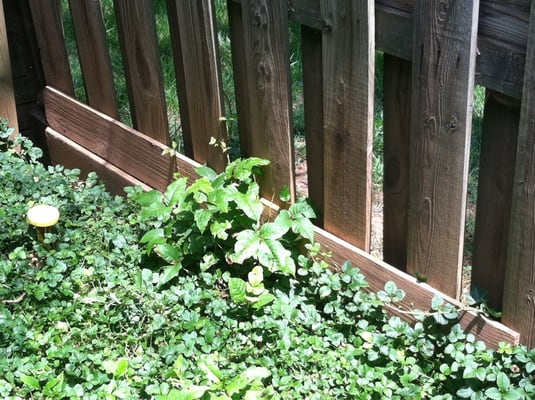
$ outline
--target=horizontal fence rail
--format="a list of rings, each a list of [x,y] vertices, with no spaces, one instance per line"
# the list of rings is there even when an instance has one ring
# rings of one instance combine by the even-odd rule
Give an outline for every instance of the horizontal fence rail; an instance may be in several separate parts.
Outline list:
[[[454,302],[462,297],[463,255],[474,85],[486,87],[473,254],[472,284],[487,293],[489,306],[503,310],[503,325],[470,315],[463,325],[496,346],[501,339],[535,346],[535,233],[532,225],[535,201],[534,140],[535,7],[529,0],[453,2],[418,0],[289,0],[217,0],[227,8],[240,154],[263,157],[272,161],[261,181],[263,197],[276,203],[281,189],[288,188],[292,199],[296,197],[289,40],[291,26],[299,26],[309,197],[318,210],[317,224],[327,246],[337,252],[334,259],[351,258],[372,281],[373,290],[391,278],[405,285],[412,303],[423,307],[438,290]],[[47,88],[43,96],[49,127],[47,135],[52,161],[71,165],[80,160],[106,175],[116,193],[124,182],[137,182],[162,189],[171,178],[175,166],[171,157],[161,153],[172,142],[165,94],[171,84],[180,104],[181,140],[186,158],[180,158],[178,169],[192,175],[190,162],[206,163],[221,171],[227,158],[209,142],[229,142],[218,33],[215,15],[215,0],[166,0],[168,40],[163,43],[155,23],[154,1],[113,0],[116,28],[131,112],[131,128],[119,121],[116,74],[110,55],[110,29],[105,26],[102,7],[105,1],[69,1],[66,9],[60,0],[28,0]],[[371,232],[375,65],[377,52],[383,52],[383,103],[384,179],[383,262],[369,256]],[[65,15],[72,19],[86,98],[77,100],[63,27]],[[170,46],[176,80],[164,83],[162,72],[162,45]],[[0,26],[0,54],[4,48]]]

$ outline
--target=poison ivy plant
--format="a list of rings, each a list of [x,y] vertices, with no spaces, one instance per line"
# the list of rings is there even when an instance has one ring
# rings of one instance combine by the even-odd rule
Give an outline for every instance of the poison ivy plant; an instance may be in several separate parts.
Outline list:
[[[264,208],[259,195],[259,187],[254,177],[268,161],[257,158],[232,161],[221,174],[205,166],[196,169],[200,177],[189,185],[185,177],[178,177],[164,192],[132,190],[129,197],[140,205],[139,222],[148,229],[140,241],[146,245],[148,254],[156,254],[162,261],[159,271],[159,285],[165,285],[177,277],[182,269],[192,272],[201,272],[219,268],[231,271],[232,278],[229,282],[230,297],[237,302],[250,302],[260,307],[274,300],[263,285],[264,274],[295,275],[299,247],[303,241],[313,242],[314,228],[309,218],[314,217],[313,209],[303,201],[293,204],[286,210],[282,210],[273,221],[264,222],[262,218]]]

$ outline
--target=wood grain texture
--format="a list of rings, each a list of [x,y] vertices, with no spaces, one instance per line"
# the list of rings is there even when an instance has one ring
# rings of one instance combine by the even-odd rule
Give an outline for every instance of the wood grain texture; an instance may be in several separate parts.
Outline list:
[[[512,190],[513,186],[516,148],[520,112],[519,103],[515,105],[514,99],[510,98],[506,105],[500,99],[496,92],[487,91],[482,129],[482,141],[481,145],[477,197],[477,211],[476,215],[472,264],[471,285],[483,290],[487,295],[487,301],[489,306],[495,309],[502,310],[502,303],[506,257],[511,210]]]
[[[531,5],[530,24],[520,118],[513,192],[510,229],[506,262],[506,275],[505,282],[502,321],[520,333],[522,342],[529,347],[535,347],[535,269],[534,265],[535,255],[535,107],[535,3]]]
[[[516,98],[521,98],[523,73],[527,35],[530,0],[514,0],[505,2],[500,0],[481,0],[478,45],[477,69],[476,80],[479,84]],[[377,49],[406,60],[411,60],[413,51],[412,33],[415,0],[375,0],[376,32],[375,36]],[[289,17],[294,21],[316,29],[326,29],[327,25],[321,14],[317,0],[290,0],[289,5]],[[231,1],[239,3],[238,0]]]
[[[247,83],[251,78],[247,76],[248,70],[245,57],[244,26],[241,3],[232,0],[227,0],[229,20],[229,34],[231,41],[231,46],[233,73],[235,77],[240,77],[240,79],[235,79],[234,84],[236,107],[239,113],[238,124],[238,132],[240,140],[240,148],[243,155],[253,154],[252,138],[249,133],[252,129],[249,108],[249,95]]]
[[[72,77],[67,53],[65,45],[65,40],[63,32],[63,26],[61,4],[60,0],[29,0],[37,42],[41,53],[41,62],[45,78],[46,84],[54,87],[69,95],[74,95],[74,91]]]
[[[148,0],[114,0],[115,9],[126,77],[131,111],[134,128],[166,145],[170,143],[167,113],[163,83],[163,75],[158,47],[155,18],[152,1]]]
[[[43,98],[47,119],[51,128],[64,135],[108,162],[125,171],[150,186],[163,190],[170,181],[174,167],[172,158],[168,153],[165,157],[161,157],[166,147],[157,141],[71,98],[48,86],[43,93]]]
[[[415,12],[415,22],[412,87],[410,155],[407,271],[428,281],[431,285],[454,298],[460,297],[467,182],[471,126],[471,108],[474,82],[478,1],[468,2],[433,2],[419,0]]]
[[[365,250],[369,250],[371,229],[371,196],[374,76],[374,32],[373,1],[351,1],[327,0],[321,2],[323,16],[330,30],[323,33],[323,102],[324,146],[324,229]]]
[[[15,95],[13,88],[13,83],[9,50],[4,12],[3,0],[0,0],[0,118],[7,118],[9,121],[9,126],[13,128],[18,132],[18,125]]]
[[[45,132],[50,157],[52,164],[60,164],[67,168],[73,169],[77,168],[81,170],[81,178],[85,179],[89,172],[96,172],[99,177],[105,184],[107,190],[114,194],[125,196],[124,187],[137,185],[142,186],[146,191],[150,188],[134,177],[92,153],[76,143],[48,127]]]
[[[288,6],[289,18],[294,21],[306,27],[318,30],[324,30],[324,21],[321,14],[321,8],[320,6],[321,0],[288,0]]]
[[[75,32],[81,69],[87,97],[88,105],[118,120],[119,115],[111,63],[106,33],[102,15],[101,5],[100,1],[88,0],[69,0],[69,4]]]
[[[295,199],[295,185],[294,162],[291,116],[288,36],[288,14],[286,1],[249,0],[242,2],[243,39],[243,58],[244,62],[241,66],[246,68],[246,74],[240,78],[246,78],[246,100],[249,104],[245,110],[239,108],[244,104],[243,98],[237,102],[239,119],[244,112],[249,112],[248,126],[241,126],[240,129],[246,128],[251,130],[241,133],[241,137],[249,136],[245,143],[250,147],[247,156],[258,156],[272,161],[264,176],[259,179],[263,196],[275,200],[282,188],[289,188],[291,195],[291,199]]]
[[[224,122],[220,118],[224,116],[221,76],[217,45],[217,35],[214,18],[214,5],[212,0],[189,1],[185,0],[168,0],[167,4],[175,66],[182,128],[184,136],[189,136],[185,141],[191,144],[191,153],[186,154],[201,163],[206,163],[213,168],[219,171],[223,170],[226,164],[226,157],[220,149],[209,144],[212,137],[228,143]]]
[[[409,186],[409,167],[411,96],[411,76],[412,72],[411,63],[396,57],[385,54],[383,71],[384,85],[383,95],[384,99],[383,111],[384,119],[383,129],[384,139],[383,144],[384,148],[383,213],[383,257],[386,262],[402,270],[406,270],[407,258],[407,217]]]
[[[314,222],[323,227],[324,201],[324,149],[323,96],[322,39],[321,31],[304,26],[301,26],[301,40],[303,71],[303,91],[306,145],[306,154],[308,185],[308,196],[316,210],[318,217]]]

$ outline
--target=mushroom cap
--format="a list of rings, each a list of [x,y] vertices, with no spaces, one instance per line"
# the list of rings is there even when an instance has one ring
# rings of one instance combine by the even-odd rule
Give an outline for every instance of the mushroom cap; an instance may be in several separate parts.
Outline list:
[[[29,209],[27,215],[27,222],[37,227],[49,227],[54,225],[58,222],[59,216],[59,210],[55,207],[48,205],[40,204],[42,205],[37,205]]]

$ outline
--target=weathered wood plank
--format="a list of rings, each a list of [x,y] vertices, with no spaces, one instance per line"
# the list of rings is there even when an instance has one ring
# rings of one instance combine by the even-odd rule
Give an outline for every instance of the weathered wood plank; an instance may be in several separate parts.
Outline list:
[[[228,10],[231,45],[233,72],[235,77],[241,77],[234,80],[234,86],[236,101],[236,107],[239,113],[238,124],[238,130],[240,141],[240,147],[242,154],[253,154],[252,138],[249,134],[252,130],[250,118],[247,83],[251,78],[247,76],[248,72],[245,56],[244,27],[241,4],[233,0],[227,0]]]
[[[0,0],[0,94],[0,118],[7,118],[9,121],[9,126],[13,128],[18,132],[18,125],[16,105],[15,96],[13,88],[13,81],[11,71],[11,66],[4,12],[3,0]]]
[[[318,218],[314,221],[318,226],[323,226],[324,199],[324,146],[323,99],[322,38],[321,31],[304,26],[301,26],[301,38],[303,73],[303,88],[306,146],[306,153],[308,184],[308,196],[317,210]]]
[[[502,302],[507,245],[510,219],[516,148],[516,140],[518,131],[520,108],[520,103],[514,99],[500,100],[505,95],[499,95],[495,92],[487,91],[482,131],[477,198],[477,206],[472,263],[471,285],[483,290],[487,295],[487,304],[495,309],[502,309]]]
[[[111,63],[106,33],[102,15],[101,5],[100,1],[84,0],[69,0],[69,4],[75,32],[81,69],[83,74],[83,79],[87,96],[88,104],[92,107],[118,120],[119,115]]]
[[[72,96],[74,95],[74,90],[71,72],[67,53],[65,45],[65,40],[63,32],[63,26],[61,4],[60,0],[29,0],[37,42],[41,53],[41,62],[45,78],[46,84],[54,87]]]
[[[289,18],[294,21],[309,28],[317,30],[322,30],[328,27],[324,26],[324,21],[321,14],[320,0],[288,0],[288,6]]]
[[[125,196],[124,187],[140,185],[147,190],[150,188],[139,180],[94,154],[78,144],[48,127],[45,132],[48,146],[50,159],[53,164],[60,164],[71,169],[77,168],[81,170],[81,177],[85,178],[89,172],[96,172],[99,177],[105,184],[107,190],[114,194]]]
[[[422,310],[430,310],[430,305],[434,296],[438,295],[451,304],[461,308],[460,303],[442,293],[425,283],[422,283],[365,252],[351,245],[337,237],[316,227],[316,241],[326,249],[332,252],[332,265],[339,266],[348,260],[364,274],[369,285],[369,290],[375,292],[383,290],[386,282],[391,281],[395,282],[397,287],[405,291],[406,296],[400,304],[398,309],[388,309],[392,314],[408,321],[414,322],[414,317],[403,312],[417,309]],[[520,340],[517,332],[497,322],[488,319],[471,311],[466,311],[461,314],[460,324],[467,332],[471,332],[479,339],[485,341],[488,346],[496,349],[501,341],[516,344]]]
[[[506,265],[506,270],[502,319],[506,324],[519,332],[521,336],[521,341],[529,347],[535,347],[535,270],[534,266],[535,254],[535,105],[535,2],[532,2],[522,101],[521,106],[512,202],[511,218]]]
[[[221,119],[224,115],[221,77],[217,45],[217,35],[214,23],[214,5],[212,0],[189,1],[185,0],[168,0],[167,4],[170,23],[171,36],[178,87],[181,121],[184,136],[190,136],[184,141],[191,142],[191,153],[186,154],[201,163],[206,163],[216,170],[220,171],[224,169],[226,162],[226,157],[219,148],[209,145],[211,138],[215,138],[221,141],[228,142],[224,123]]]
[[[516,98],[521,98],[523,70],[524,65],[530,0],[517,0],[505,2],[498,0],[482,0],[480,8],[480,20],[479,27],[477,67],[476,81],[480,84],[489,88]],[[376,32],[376,49],[406,60],[412,60],[413,45],[412,41],[414,0],[375,0]],[[322,17],[317,0],[290,0],[289,5],[289,16],[292,20],[315,29],[328,30],[328,25]]]
[[[323,54],[324,156],[324,229],[367,251],[370,245],[371,225],[371,195],[374,79],[374,32],[373,1],[353,1],[327,0],[321,2],[322,14],[331,30],[323,32]]]
[[[412,87],[409,188],[408,238],[407,272],[426,280],[434,287],[455,298],[460,296],[467,182],[471,126],[471,105],[473,96],[478,8],[479,1],[442,3],[419,0],[415,12],[415,22]]]
[[[163,76],[157,41],[156,26],[152,1],[148,0],[114,0],[115,9],[129,95],[130,106],[134,128],[165,144],[170,143],[167,113],[163,83]]]
[[[43,98],[46,114],[50,127],[94,153],[108,162],[125,171],[148,185],[163,190],[171,180],[173,167],[173,158],[168,153],[164,157],[160,157],[167,147],[155,140],[75,100],[48,86],[43,93]]]
[[[278,199],[279,192],[284,188],[289,188],[292,200],[295,196],[294,159],[292,133],[289,64],[287,5],[286,1],[249,0],[242,2],[242,11],[244,42],[244,66],[247,71],[243,78],[247,79],[247,91],[246,100],[249,104],[245,112],[249,112],[248,132],[242,132],[241,136],[249,136],[247,142],[250,147],[248,156],[257,156],[271,160],[271,164],[259,181],[263,195],[267,198]],[[243,115],[244,110],[238,109],[238,114]],[[244,101],[236,103],[241,107]]]
[[[384,54],[384,89],[383,93],[384,99],[383,115],[384,119],[383,129],[384,137],[384,173],[383,196],[384,207],[383,218],[383,256],[385,261],[402,270],[406,270],[407,258],[407,218],[409,183],[409,153],[411,90],[411,63],[396,57]]]

